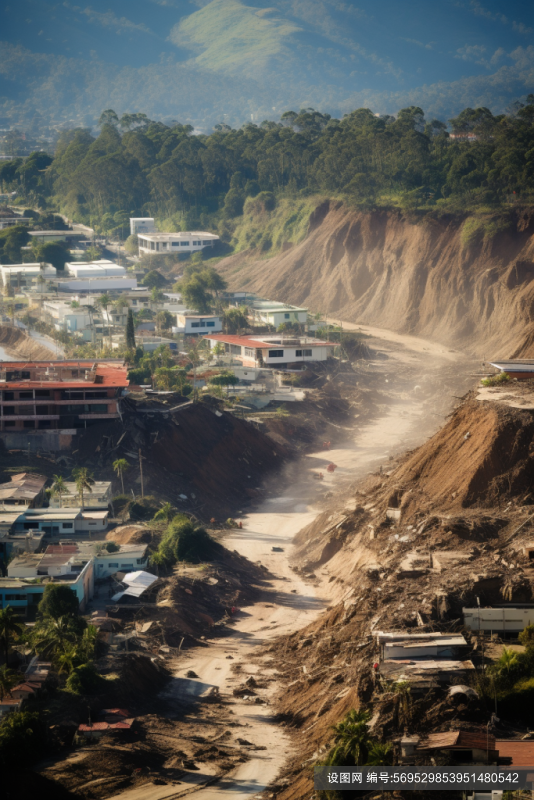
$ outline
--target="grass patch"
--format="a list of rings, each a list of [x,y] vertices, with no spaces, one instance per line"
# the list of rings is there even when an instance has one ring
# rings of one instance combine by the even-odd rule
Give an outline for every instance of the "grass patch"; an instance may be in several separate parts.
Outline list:
[[[266,255],[273,255],[281,251],[284,245],[290,244],[295,245],[304,240],[308,232],[310,216],[320,202],[322,197],[296,199],[292,198],[281,198],[275,208],[271,210],[266,209],[263,204],[247,201],[243,216],[237,219],[237,223],[233,232],[231,244],[235,252],[250,248],[259,250]]]
[[[481,380],[481,384],[486,387],[497,386],[510,382],[510,376],[505,371],[496,375],[485,378]]]

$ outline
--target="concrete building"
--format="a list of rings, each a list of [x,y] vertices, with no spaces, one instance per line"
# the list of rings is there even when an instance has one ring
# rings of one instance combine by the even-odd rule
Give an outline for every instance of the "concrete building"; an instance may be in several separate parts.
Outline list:
[[[42,532],[56,538],[68,537],[74,535],[105,532],[108,526],[109,514],[108,509],[92,509],[82,508],[78,507],[70,508],[48,508],[28,509],[17,517],[12,528],[13,533],[26,533],[30,531]]]
[[[37,279],[52,280],[57,278],[57,273],[55,268],[47,265],[42,267],[41,263],[26,263],[28,264],[4,265],[0,266],[0,273],[4,287],[10,287],[15,291],[27,290],[37,283]]]
[[[464,625],[474,631],[519,633],[528,625],[534,624],[534,604],[516,604],[510,605],[495,606],[490,608],[463,608]]]
[[[192,232],[162,233],[154,233],[138,234],[139,255],[149,254],[156,255],[190,253],[213,247],[214,243],[219,241],[219,236],[211,233],[200,231]]]
[[[534,360],[524,359],[515,359],[513,360],[503,360],[495,362],[489,362],[489,364],[501,373],[506,373],[513,379],[522,380],[534,378]]]
[[[108,361],[96,362],[87,360],[83,361],[42,362],[0,362],[0,437],[8,447],[32,447],[32,436],[54,434],[57,438],[44,441],[36,438],[34,444],[51,450],[69,448],[77,429],[86,427],[103,420],[119,418],[118,403],[123,392],[128,386],[127,369],[121,361]]]
[[[105,259],[92,262],[66,262],[65,269],[69,275],[78,279],[109,277],[125,277],[127,274],[125,267],[118,265],[112,261]]]
[[[130,235],[137,235],[141,233],[153,233],[157,232],[154,218],[130,218]]]
[[[91,492],[84,491],[84,502],[82,507],[81,500],[75,482],[65,482],[66,493],[60,496],[55,494],[51,496],[49,503],[50,508],[72,508],[99,509],[108,509],[112,493],[111,489],[112,485],[111,482],[103,481],[96,481],[91,487]]]
[[[218,315],[200,315],[192,313],[177,313],[177,326],[172,328],[172,333],[182,333],[188,335],[194,335],[205,334],[207,331],[215,333],[223,331],[222,321]]]
[[[24,224],[28,224],[30,221],[30,219],[19,216],[14,216],[8,217],[0,216],[0,230],[4,230],[4,229],[18,225]]]
[[[212,349],[221,343],[225,346],[226,352],[246,366],[253,367],[285,367],[289,364],[296,364],[302,362],[317,362],[326,361],[336,344],[330,342],[322,341],[309,337],[271,336],[245,336],[222,334],[210,334],[204,336],[209,342]]]
[[[308,314],[308,309],[294,306],[282,303],[263,300],[254,300],[249,303],[250,314],[255,324],[265,324],[273,326],[277,329],[282,323],[297,323],[303,325],[307,324]]]
[[[85,307],[81,306],[73,309],[70,302],[58,300],[45,300],[42,305],[43,313],[48,317],[48,321],[53,325],[56,330],[80,335],[84,340],[89,341],[91,338],[94,320],[93,316]]]
[[[26,508],[40,506],[44,500],[45,488],[48,479],[44,476],[30,473],[19,473],[11,476],[10,482],[0,484],[0,508],[9,511],[21,510],[22,508]]]
[[[76,556],[63,554],[55,556],[51,553],[44,563],[40,560],[37,565],[35,556],[25,564],[21,563],[16,558],[9,566],[14,565],[12,571],[19,572],[27,571],[27,577],[9,576],[5,578],[0,578],[0,608],[12,607],[20,614],[24,614],[33,617],[44,593],[47,583],[53,582],[68,586],[75,594],[79,603],[80,611],[84,611],[87,603],[94,595],[94,568],[92,559],[84,560]],[[39,576],[44,577],[45,581],[36,581]],[[43,560],[46,554],[37,557]]]
[[[77,278],[68,277],[58,280],[57,287],[58,291],[73,294],[81,293],[85,294],[90,293],[100,294],[110,292],[121,292],[131,290],[137,288],[137,279],[133,277],[119,276],[114,277],[102,275],[98,277]]]
[[[84,234],[79,231],[71,231],[67,230],[63,231],[42,230],[40,231],[29,231],[28,233],[32,240],[36,241],[40,244],[62,241],[70,243],[75,240],[84,238]]]
[[[137,346],[141,346],[145,352],[152,352],[162,345],[168,346],[171,351],[178,351],[178,343],[171,339],[155,336],[150,337],[142,338],[137,338]]]

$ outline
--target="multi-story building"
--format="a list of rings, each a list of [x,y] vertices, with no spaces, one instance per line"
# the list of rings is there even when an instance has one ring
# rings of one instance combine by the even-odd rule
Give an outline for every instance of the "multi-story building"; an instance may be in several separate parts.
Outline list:
[[[218,334],[210,334],[204,336],[209,342],[212,349],[219,345],[224,345],[225,352],[248,367],[280,367],[285,368],[289,364],[294,364],[302,362],[319,362],[327,360],[336,344],[331,342],[321,341],[310,337],[286,336],[262,336]]]
[[[8,446],[32,447],[31,435],[56,433],[56,442],[50,438],[46,443],[36,441],[35,445],[54,450],[69,448],[76,430],[104,420],[112,420],[119,417],[118,403],[123,392],[128,386],[127,369],[123,362],[110,360],[98,362],[86,361],[36,362],[0,362],[0,436]]]
[[[284,323],[297,323],[301,325],[305,325],[308,317],[308,309],[282,303],[265,300],[254,300],[249,303],[251,316],[256,324],[267,324],[277,328]]]
[[[137,235],[143,233],[152,233],[157,231],[154,218],[130,218],[130,235]]]
[[[211,233],[199,231],[192,232],[162,233],[139,233],[138,237],[139,255],[147,254],[152,255],[157,255],[186,253],[190,253],[213,247],[214,243],[219,240],[219,236]]]
[[[41,285],[47,281],[57,279],[57,274],[56,269],[50,266],[41,264],[37,263],[30,263],[10,265],[0,265],[0,273],[4,288],[11,288],[15,291],[20,290],[29,289],[35,284],[41,283]]]

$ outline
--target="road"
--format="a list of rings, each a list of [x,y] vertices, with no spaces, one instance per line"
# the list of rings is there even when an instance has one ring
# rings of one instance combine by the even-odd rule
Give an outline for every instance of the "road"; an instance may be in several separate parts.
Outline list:
[[[460,353],[407,336],[399,337],[374,329],[370,346],[384,351],[386,356],[373,362],[367,369],[387,387],[392,387],[390,404],[376,413],[369,422],[348,430],[344,445],[328,452],[323,451],[306,456],[297,464],[288,464],[284,491],[277,497],[264,501],[258,509],[243,519],[243,530],[230,531],[223,540],[226,546],[267,567],[275,577],[263,602],[241,609],[229,638],[209,641],[209,648],[191,652],[186,667],[180,662],[172,695],[167,695],[167,700],[186,703],[216,685],[222,697],[232,701],[233,718],[243,725],[246,739],[267,749],[251,753],[251,758],[220,780],[195,789],[187,775],[180,786],[148,786],[132,789],[115,796],[118,800],[162,800],[193,792],[198,800],[244,800],[264,790],[277,776],[291,747],[285,729],[275,723],[274,710],[268,702],[277,685],[259,693],[268,700],[265,706],[232,697],[232,689],[249,675],[259,675],[255,656],[273,638],[301,629],[320,614],[329,598],[327,584],[310,584],[289,569],[289,556],[294,536],[321,512],[321,493],[340,490],[377,468],[391,456],[418,445],[438,427],[440,420],[435,408],[444,414],[453,404],[452,395],[468,388],[470,367]],[[313,481],[311,473],[321,471],[330,460],[339,466],[333,474],[324,472],[324,481]],[[185,669],[192,669],[199,680],[183,678]],[[238,677],[232,667],[236,664],[242,668]],[[273,546],[284,548],[282,552],[273,552]],[[269,676],[263,668],[260,677]]]

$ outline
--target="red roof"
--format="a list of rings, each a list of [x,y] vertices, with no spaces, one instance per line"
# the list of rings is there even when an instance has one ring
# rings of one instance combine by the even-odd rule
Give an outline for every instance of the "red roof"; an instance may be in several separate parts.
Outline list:
[[[283,345],[281,342],[265,342],[261,340],[254,339],[246,335],[232,335],[220,333],[221,334],[209,334],[204,336],[205,339],[219,341],[229,344],[235,344],[258,349],[262,349],[275,348]],[[298,345],[303,347],[316,346],[324,346],[335,347],[336,343],[313,339]],[[284,346],[295,346],[284,342]],[[295,339],[300,338],[296,336],[290,338]]]
[[[417,748],[418,751],[424,750],[445,749],[477,749],[494,751],[496,749],[495,738],[491,735],[488,736],[486,731],[479,732],[457,731],[449,731],[445,732],[430,734],[422,740],[420,742]]]
[[[80,389],[84,387],[102,386],[107,387],[127,387],[129,383],[127,377],[128,368],[121,363],[86,361],[59,361],[55,362],[0,362],[0,368],[7,371],[22,370],[28,370],[45,367],[54,369],[77,368],[90,370],[96,365],[95,380],[87,381],[82,378],[62,381],[54,381],[31,379],[23,380],[19,378],[12,381],[6,381],[3,385],[12,389],[26,389],[35,387],[44,388]]]
[[[80,724],[77,731],[86,732],[112,730],[127,730],[131,728],[135,718],[131,718],[115,723],[101,722],[97,722],[90,724]]]
[[[40,684],[36,683],[32,685],[28,683],[21,683],[11,689],[11,692],[18,691],[34,692],[35,690],[40,688]]]
[[[534,763],[534,740],[519,741],[515,740],[496,740],[496,748],[499,752],[499,757],[512,758],[511,764],[515,767],[520,767],[524,766],[531,767]]]

